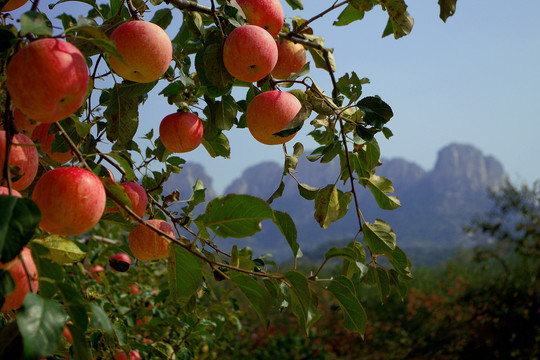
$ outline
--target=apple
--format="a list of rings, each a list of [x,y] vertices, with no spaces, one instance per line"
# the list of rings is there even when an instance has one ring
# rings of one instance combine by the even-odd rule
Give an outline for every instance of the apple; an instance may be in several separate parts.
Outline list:
[[[120,184],[124,189],[127,195],[131,202],[131,208],[139,217],[143,216],[146,210],[148,202],[147,194],[144,188],[135,182],[125,182]],[[104,210],[107,212],[118,212],[119,210],[117,206]]]
[[[274,90],[261,93],[253,98],[248,105],[246,115],[247,126],[253,137],[261,143],[269,145],[282,144],[293,138],[297,134],[293,134],[287,137],[282,137],[273,135],[281,130],[292,121],[302,107],[301,103],[294,95],[290,93]]]
[[[130,360],[141,360],[141,357],[138,351],[134,350],[132,350],[129,352]]]
[[[118,350],[115,354],[114,356],[114,360],[128,360],[128,357],[123,350]],[[139,352],[135,350],[131,350],[129,353],[129,360],[141,360],[141,358]]]
[[[133,295],[137,295],[142,293],[143,292],[141,288],[137,285],[133,284],[129,286],[130,292]]]
[[[69,344],[73,344],[73,338],[71,333],[67,325],[68,324],[72,324],[71,320],[70,322],[69,320],[64,327],[62,333],[62,334],[66,340]]]
[[[12,144],[9,156],[9,165],[12,166],[18,167],[18,173],[11,172],[12,179],[19,175],[21,177],[12,182],[12,188],[16,190],[24,190],[32,183],[37,173],[39,162],[39,155],[35,146],[31,139],[24,135],[19,133],[14,135],[12,138]],[[5,130],[0,130],[0,169],[3,169],[5,161],[6,139],[6,134]],[[6,181],[2,184],[6,185]]]
[[[81,107],[86,97],[89,79],[87,63],[84,56],[77,47],[65,41],[53,38],[42,38],[32,42],[14,55],[8,65],[6,73],[6,84],[13,104],[23,112],[29,119],[43,123],[53,123],[68,117]]]
[[[33,130],[31,138],[36,142],[40,143],[40,149],[51,159],[61,164],[63,164],[67,162],[73,158],[73,154],[71,150],[64,152],[52,152],[52,145],[58,135],[49,133],[50,124],[40,124]]]
[[[129,234],[129,246],[132,253],[138,260],[143,261],[157,260],[168,257],[168,252],[169,240],[161,236],[145,225],[141,224]],[[163,231],[173,237],[175,236],[172,226],[164,220],[153,219],[146,222]]]
[[[110,36],[110,40],[114,41],[118,52],[122,55],[122,59],[112,56],[109,59],[109,63],[112,70],[125,79],[141,83],[145,83],[154,81],[160,78],[167,70],[172,60],[173,50],[171,40],[165,31],[159,26],[150,22],[139,20],[133,20],[120,25],[114,30]]]
[[[286,79],[291,74],[297,73],[302,69],[306,62],[306,53],[305,48],[301,45],[288,40],[283,40],[281,43],[278,39],[277,43],[278,51],[278,59],[276,65],[272,71],[272,76],[277,79]]]
[[[262,28],[254,25],[243,25],[233,30],[226,39],[223,46],[223,60],[225,68],[231,75],[240,80],[247,82],[255,82],[260,80],[271,73],[277,61],[278,55],[277,45],[272,36]]]
[[[5,195],[9,196],[9,189],[6,187],[0,186],[0,195]],[[12,188],[12,192],[11,196],[18,197],[18,198],[22,198],[22,195],[17,191],[13,189]]]
[[[89,267],[89,271],[91,275],[96,281],[101,282],[102,282],[102,280],[99,274],[101,272],[105,273],[105,269],[100,265],[93,265]]]
[[[284,14],[283,9],[279,0],[235,0],[241,8],[247,19],[249,24],[258,26],[268,31],[274,39],[276,38],[282,28],[284,20]]]
[[[130,257],[127,254],[123,253],[120,253],[110,256],[109,260],[109,264],[112,269],[119,272],[125,272],[129,270],[131,263]]]
[[[30,137],[32,133],[32,132],[37,125],[38,124],[30,120],[17,108],[13,108],[13,118],[14,124],[17,130],[25,135]]]
[[[160,138],[165,148],[172,152],[181,153],[192,151],[200,145],[203,137],[203,125],[200,119],[195,114],[184,112],[177,112],[166,116],[161,122],[159,128]]]
[[[90,171],[75,167],[63,167],[51,170],[42,175],[34,187],[32,198],[41,210],[42,218],[40,225],[42,229],[54,234],[67,235],[79,235],[93,228],[100,219],[105,209],[106,197],[105,189],[99,178]]]
[[[28,2],[28,0],[10,0],[2,7],[1,12],[6,12],[14,10],[22,6]]]
[[[0,310],[3,312],[17,309],[22,305],[25,296],[30,290],[28,276],[30,277],[33,291],[37,292],[39,287],[38,274],[36,266],[32,257],[30,248],[24,247],[19,255],[14,259],[5,264],[0,263],[0,269],[8,270],[14,281],[15,287],[11,293],[5,296],[5,300]],[[25,269],[25,267],[28,271],[28,275]]]

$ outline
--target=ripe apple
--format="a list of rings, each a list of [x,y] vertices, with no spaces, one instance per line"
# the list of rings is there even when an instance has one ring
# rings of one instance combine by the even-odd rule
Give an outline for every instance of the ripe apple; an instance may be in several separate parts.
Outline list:
[[[109,260],[109,264],[112,269],[119,272],[125,272],[129,270],[131,263],[130,257],[127,254],[123,253],[120,253],[110,256]]]
[[[142,293],[143,291],[138,285],[134,284],[133,284],[129,286],[130,290],[130,293],[133,295],[137,295]]]
[[[297,134],[293,134],[287,137],[282,137],[273,135],[281,130],[292,121],[302,107],[301,103],[294,95],[290,93],[273,90],[261,93],[253,98],[248,105],[246,115],[247,126],[253,137],[260,142],[267,145],[282,144],[293,138]]]
[[[159,26],[150,22],[138,20],[133,20],[120,25],[111,34],[110,39],[115,41],[116,49],[122,56],[123,60],[113,56],[109,58],[109,63],[112,70],[125,79],[141,83],[145,83],[154,81],[160,78],[167,70],[172,60],[172,56],[173,50],[171,40],[165,31]]]
[[[96,281],[101,282],[102,282],[102,280],[99,274],[100,272],[104,273],[105,271],[105,269],[100,265],[93,265],[89,267],[89,271],[91,275]]]
[[[37,125],[38,124],[30,120],[17,108],[13,108],[13,119],[15,127],[16,128],[18,132],[20,132],[29,137],[31,136],[32,132]],[[4,128],[2,125],[2,129]]]
[[[203,137],[203,125],[200,119],[195,114],[184,112],[177,112],[166,116],[161,122],[159,130],[161,140],[166,149],[172,152],[181,153],[192,151],[200,145]]]
[[[135,182],[125,182],[120,184],[124,189],[127,195],[131,202],[131,208],[139,217],[143,216],[146,210],[148,202],[147,194],[144,188]],[[108,213],[111,212],[118,212],[119,210],[117,206],[104,210]]]
[[[28,118],[41,123],[52,123],[63,119],[74,113],[83,103],[86,97],[89,79],[87,63],[83,54],[72,44],[65,41],[53,38],[44,38],[33,41],[17,52],[12,58],[8,65],[6,73],[6,82],[8,91],[15,106],[21,110]]]
[[[24,5],[24,4],[28,2],[28,0],[10,0],[2,7],[1,12],[8,12],[16,9]]]
[[[57,136],[56,134],[49,134],[50,124],[39,124],[33,131],[31,136],[32,140],[40,144],[40,149],[51,159],[61,164],[63,164],[67,162],[73,158],[73,154],[71,150],[64,152],[52,152],[52,145]]]
[[[161,259],[167,257],[168,251],[169,241],[165,238],[159,235],[153,230],[146,226],[141,224],[129,234],[129,246],[133,255],[141,261],[147,261]],[[152,219],[154,220],[147,220],[148,223],[158,228],[171,236],[175,237],[173,227],[164,220]]]
[[[118,350],[115,354],[114,356],[114,360],[128,360],[128,357],[123,350]],[[131,350],[129,353],[129,360],[141,360],[141,358],[139,352],[135,350]]]
[[[249,24],[258,26],[263,28],[269,32],[273,38],[276,38],[282,28],[284,20],[284,14],[283,9],[279,0],[235,0],[241,8],[247,19]]]
[[[53,234],[70,235],[79,235],[93,228],[100,219],[104,211],[106,200],[105,188],[99,178],[88,170],[74,167],[64,167],[51,170],[42,175],[37,182],[33,191],[32,198],[37,204],[42,213],[41,228]]]
[[[72,324],[71,320],[70,322],[69,320],[64,327],[62,333],[62,334],[66,340],[69,344],[73,344],[73,338],[71,333],[67,325],[68,324]]]
[[[291,74],[297,73],[302,69],[306,62],[306,53],[305,48],[301,45],[288,40],[283,40],[281,43],[278,39],[277,43],[278,51],[278,59],[276,65],[272,71],[272,76],[277,79],[286,79]]]
[[[11,174],[12,178],[18,175],[20,178],[12,182],[12,188],[18,190],[24,190],[32,183],[37,173],[39,161],[39,155],[35,146],[31,139],[24,135],[19,133],[14,135],[12,139],[12,144],[9,156],[9,165],[18,167],[18,174],[12,172]],[[5,160],[6,140],[6,134],[5,130],[0,130],[0,169],[3,169]]]
[[[232,31],[227,38],[223,46],[223,56],[224,66],[230,74],[240,80],[247,82],[255,82],[260,80],[270,74],[276,63],[278,56],[278,52],[276,43],[270,34],[262,28],[254,25],[245,25],[237,28]]]
[[[6,187],[0,186],[0,195],[10,195],[9,193],[9,189]],[[22,198],[22,195],[17,191],[13,189],[12,190],[12,195],[10,196],[19,197],[17,198]]]
[[[134,350],[132,350],[129,352],[130,360],[141,360],[141,357],[138,351]]]
[[[22,305],[25,296],[30,290],[28,278],[30,276],[33,291],[37,292],[39,287],[38,274],[37,269],[32,257],[30,248],[24,247],[20,254],[16,258],[5,264],[0,263],[0,269],[8,270],[14,281],[15,285],[14,291],[5,296],[5,301],[0,309],[1,312],[17,309]],[[28,275],[25,271],[25,266],[28,271]]]

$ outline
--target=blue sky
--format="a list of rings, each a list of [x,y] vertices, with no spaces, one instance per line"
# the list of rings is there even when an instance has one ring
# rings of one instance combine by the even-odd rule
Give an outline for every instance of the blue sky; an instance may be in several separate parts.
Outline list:
[[[472,144],[477,147],[486,155],[491,155],[500,160],[511,179],[517,182],[532,182],[540,178],[540,143],[537,139],[540,129],[540,29],[537,24],[540,11],[540,2],[536,0],[522,1],[519,6],[510,6],[508,1],[497,0],[483,1],[469,1],[459,0],[456,14],[444,23],[438,18],[437,0],[423,1],[410,0],[409,11],[415,20],[414,28],[409,36],[396,40],[392,37],[380,38],[387,19],[379,7],[368,13],[363,20],[342,28],[331,26],[341,10],[336,10],[312,25],[316,34],[325,37],[327,46],[333,48],[339,76],[352,71],[372,81],[364,87],[364,95],[379,95],[392,107],[395,115],[388,125],[395,135],[390,139],[379,138],[382,156],[386,158],[400,157],[418,164],[427,170],[432,169],[439,149],[453,142]],[[203,164],[214,181],[214,186],[220,191],[249,166],[264,160],[273,160],[282,164],[283,154],[280,146],[261,145],[252,139],[247,129],[235,129],[227,134],[232,146],[231,159],[210,159],[203,147],[182,156],[187,160]],[[332,1],[304,1],[306,11],[292,11],[282,0],[286,16],[299,15],[309,19]],[[317,68],[311,75],[321,87],[330,93],[331,87],[328,75]],[[159,110],[150,104],[142,111],[141,122],[147,117],[155,118],[154,129],[158,128],[160,117],[156,115]],[[307,135],[310,126],[306,126],[293,140],[302,142],[307,149],[316,147]]]
[[[408,0],[409,12],[416,21],[410,36],[396,40],[392,37],[380,38],[388,18],[379,6],[368,12],[363,20],[344,27],[331,26],[341,10],[336,10],[311,24],[316,35],[324,36],[326,46],[334,49],[338,77],[352,71],[372,81],[363,87],[364,95],[379,95],[392,107],[395,115],[388,125],[395,135],[389,140],[378,138],[383,158],[403,158],[418,164],[427,170],[432,169],[437,156],[437,151],[452,142],[472,144],[477,147],[486,155],[491,155],[500,160],[512,180],[530,183],[540,178],[540,143],[537,139],[540,129],[540,29],[537,16],[540,12],[540,0],[525,0],[518,3],[499,0],[458,1],[456,14],[444,23],[438,18],[439,10],[436,0]],[[234,128],[227,133],[232,150],[230,159],[212,159],[202,146],[190,153],[181,155],[185,160],[201,163],[213,179],[215,188],[220,192],[248,167],[262,161],[272,160],[282,164],[283,158],[282,146],[267,146],[253,140],[248,130]],[[140,136],[152,129],[157,135],[161,118],[177,110],[157,94],[167,83],[161,82],[140,111]],[[308,19],[334,2],[329,0],[305,1],[305,11],[294,11],[282,0],[286,17],[298,15]],[[54,11],[85,15],[89,6],[76,2],[70,2],[56,7]],[[313,67],[311,75],[321,88],[330,93],[331,85],[327,72]],[[307,135],[310,126],[305,126],[288,147],[298,141],[303,143],[306,149],[313,149],[316,145]],[[176,18],[167,31],[172,38],[177,33],[182,14],[176,9],[173,14]],[[13,14],[29,10],[29,3]],[[150,21],[151,13],[143,18]],[[199,2],[208,5],[208,0]]]

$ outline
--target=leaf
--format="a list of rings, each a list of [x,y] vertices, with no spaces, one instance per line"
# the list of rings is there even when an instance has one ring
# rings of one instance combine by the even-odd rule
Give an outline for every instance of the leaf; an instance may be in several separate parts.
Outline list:
[[[24,198],[18,198],[11,196],[0,195],[0,262],[5,263],[15,258],[21,252],[23,247],[27,244],[34,234],[41,220],[41,213],[36,203],[30,199]]]
[[[211,84],[221,89],[225,89],[228,83],[232,82],[234,78],[227,71],[223,62],[223,53],[222,42],[218,43],[212,43],[203,49],[203,53],[202,60],[204,68],[204,76]]]
[[[389,17],[392,26],[392,30],[395,39],[408,35],[411,31],[413,27],[414,23],[413,19],[406,10],[407,6],[404,0],[379,0],[381,4],[385,7]]]
[[[379,291],[381,297],[381,301],[383,301],[390,296],[390,280],[388,272],[384,269],[380,267],[376,267],[376,273],[377,287]]]
[[[298,183],[298,187],[299,193],[304,199],[309,200],[314,200],[317,196],[318,193],[320,189],[319,188],[310,186],[302,183]]]
[[[440,7],[440,17],[445,23],[448,18],[448,17],[453,16],[456,10],[456,8],[457,0],[439,0],[438,3]]]
[[[73,241],[65,237],[58,235],[51,235],[44,238],[33,239],[33,241],[49,249],[49,254],[42,256],[50,259],[55,262],[61,264],[70,264],[82,261],[86,257],[86,253],[79,248]]]
[[[347,6],[341,13],[338,17],[337,21],[334,21],[333,25],[336,26],[344,26],[358,20],[362,20],[364,17],[364,12],[363,10],[359,10],[354,7],[351,5],[347,5]]]
[[[170,9],[166,8],[164,8],[157,10],[154,14],[154,15],[150,21],[151,22],[161,27],[161,28],[165,29],[169,26],[173,19],[172,13]]]
[[[356,73],[352,72],[350,76],[346,74],[340,78],[337,82],[337,86],[340,93],[346,96],[352,102],[357,101],[360,97],[362,93],[362,85],[369,83],[369,79],[365,78],[359,79]]]
[[[20,19],[21,29],[21,35],[25,35],[30,33],[38,35],[52,36],[52,28],[50,22],[44,14],[41,14],[34,11],[29,11],[21,15]]]
[[[393,116],[393,112],[389,105],[379,98],[374,96],[370,96],[362,99],[356,104],[363,113],[363,117],[362,118],[365,123],[374,127],[381,131],[384,126]]]
[[[133,162],[127,152],[119,152],[121,153],[113,152],[109,152],[111,153],[107,153],[107,155],[115,160],[125,173],[126,179],[128,181],[133,181],[137,179],[133,169]]]
[[[13,278],[8,270],[4,269],[0,269],[0,308],[2,307],[4,302],[5,302],[5,295],[7,295],[13,292],[15,288],[15,283]]]
[[[52,300],[45,299],[35,294],[30,292],[25,297],[22,307],[19,311],[16,319],[18,327],[23,339],[24,354],[27,359],[44,357],[50,354],[56,350],[60,342],[62,332],[67,316],[60,304]]]
[[[207,205],[206,210],[202,217],[205,226],[211,229],[217,235],[221,237],[228,237],[241,238],[251,236],[261,230],[261,224],[262,220],[273,218],[273,212],[269,205],[264,200],[248,195],[241,195],[232,194],[225,196],[221,196],[213,200]]]
[[[107,139],[113,142],[117,141],[119,146],[125,146],[133,139],[138,127],[138,106],[144,100],[144,96],[156,85],[158,81],[147,83],[136,83],[125,81],[120,84],[115,84],[113,88],[109,89],[109,100],[107,103],[107,107],[103,114],[107,121]]]
[[[210,155],[214,158],[220,156],[226,158],[230,158],[230,145],[228,139],[222,132],[219,136],[208,139],[203,137],[202,143],[205,148]]]
[[[71,334],[73,341],[71,348],[73,352],[73,358],[79,360],[91,360],[92,358],[91,354],[85,334],[83,330],[78,327],[71,324],[68,324],[67,326]]]
[[[349,204],[352,198],[351,193],[344,193],[337,189],[336,185],[328,185],[319,191],[315,199],[315,210],[314,217],[322,228],[328,228],[332,222],[334,222],[341,218],[347,213]]]
[[[286,273],[285,276],[291,285],[289,289],[291,302],[291,309],[293,313],[297,318],[300,326],[307,332],[308,326],[310,319],[309,310],[311,302],[311,293],[308,284],[307,278],[302,274],[296,271],[292,270]]]
[[[367,316],[363,307],[356,295],[356,292],[353,284],[350,280],[343,276],[339,276],[330,282],[327,288],[336,298],[344,315],[344,325],[347,330],[358,333],[363,337],[366,328]]]
[[[351,279],[353,275],[359,273],[360,279],[362,279],[366,274],[368,270],[367,266],[365,265],[366,257],[366,253],[364,248],[361,243],[357,241],[354,241],[348,244],[347,248],[354,250],[354,259],[344,257],[343,264],[341,270],[341,275]]]
[[[303,10],[303,4],[302,0],[285,0],[290,7],[294,10],[299,9],[299,10]]]
[[[256,312],[264,328],[267,328],[268,319],[268,315],[272,305],[272,300],[266,287],[259,284],[258,281],[248,275],[233,271],[230,275],[231,281],[240,289]]]
[[[374,254],[386,254],[393,251],[396,247],[396,235],[388,224],[382,220],[376,219],[373,225],[367,222],[364,223],[363,231],[365,243]]]
[[[278,187],[270,197],[267,201],[268,204],[271,204],[273,201],[274,200],[281,197],[285,188],[285,184],[281,179],[280,184]]]
[[[209,112],[208,121],[219,130],[230,130],[236,122],[237,108],[236,102],[232,96],[228,95],[223,95],[220,101],[211,102],[208,104]]]
[[[309,117],[313,109],[313,105],[306,101],[302,103],[302,106],[299,111],[287,126],[282,129],[278,132],[273,134],[274,135],[282,137],[287,137],[298,132],[302,127],[304,123]]]
[[[181,246],[173,243],[169,248],[169,254],[167,268],[169,283],[170,295],[172,300],[184,306],[196,292],[201,284],[203,273],[202,273],[204,262],[200,259]]]
[[[113,328],[111,323],[105,311],[99,305],[94,302],[90,303],[92,313],[91,318],[91,327],[95,329],[99,329],[109,334],[113,334]]]
[[[297,230],[294,222],[290,215],[287,213],[275,210],[272,215],[274,215],[272,219],[274,223],[280,230],[286,239],[292,251],[295,258],[297,257],[300,246],[297,242]]]
[[[372,193],[377,203],[381,209],[388,210],[392,210],[396,209],[401,206],[401,204],[398,198],[394,196],[389,196],[388,193],[394,192],[393,186],[390,180],[373,174],[370,178],[365,180],[368,187]]]
[[[396,247],[392,252],[386,255],[390,263],[396,272],[406,277],[411,279],[413,278],[412,271],[412,265],[405,252],[398,247]]]

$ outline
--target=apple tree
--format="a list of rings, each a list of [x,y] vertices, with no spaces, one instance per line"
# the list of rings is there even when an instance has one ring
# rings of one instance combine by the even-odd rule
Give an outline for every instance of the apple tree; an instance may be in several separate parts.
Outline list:
[[[391,224],[362,213],[356,194],[361,188],[370,191],[381,209],[392,210],[401,206],[391,181],[375,174],[381,158],[376,136],[392,137],[387,124],[394,115],[390,106],[378,96],[362,96],[362,87],[370,82],[353,71],[336,78],[338,60],[315,27],[320,17],[335,17],[335,27],[362,20],[365,13],[379,7],[389,15],[382,36],[408,36],[414,24],[404,0],[367,0],[329,1],[325,11],[314,13],[300,0],[209,0],[205,4],[183,0],[59,1],[45,4],[37,0],[0,0],[0,165],[0,300],[3,310],[0,352],[2,358],[169,358],[215,358],[226,352],[242,325],[242,313],[255,312],[264,329],[278,310],[292,313],[305,333],[321,316],[318,303],[329,298],[341,308],[345,329],[363,335],[368,320],[358,294],[362,285],[377,287],[383,301],[393,290],[402,298],[407,290],[406,281],[412,277],[410,261],[398,245]],[[194,182],[190,199],[179,199],[179,192],[163,194],[163,184],[186,163],[181,155],[202,145],[211,157],[230,157],[229,132],[246,127],[258,142],[283,147],[283,174],[272,195],[267,200],[244,194],[227,194],[207,201],[203,182]],[[300,272],[301,248],[292,216],[272,208],[272,202],[283,194],[286,176],[295,180],[300,196],[314,203],[313,217],[325,229],[352,210],[358,219],[357,235],[345,248],[330,248],[316,272]],[[215,239],[257,237],[262,221],[278,228],[290,247],[294,263],[290,268],[281,268],[271,258],[234,245],[224,249]],[[337,157],[342,166],[333,183],[317,189],[294,170],[305,149],[295,135],[304,126],[311,128],[309,135],[319,144],[306,158],[322,167]],[[164,97],[171,111],[161,122],[158,132],[135,137],[140,123],[151,120],[138,115],[148,96]],[[332,258],[342,262],[340,275],[324,279],[320,273]],[[455,12],[456,0],[439,1],[443,22]],[[327,82],[315,84],[309,72],[326,72]],[[181,14],[181,28],[173,30],[170,25]],[[179,212],[170,206],[180,200],[186,205]]]

